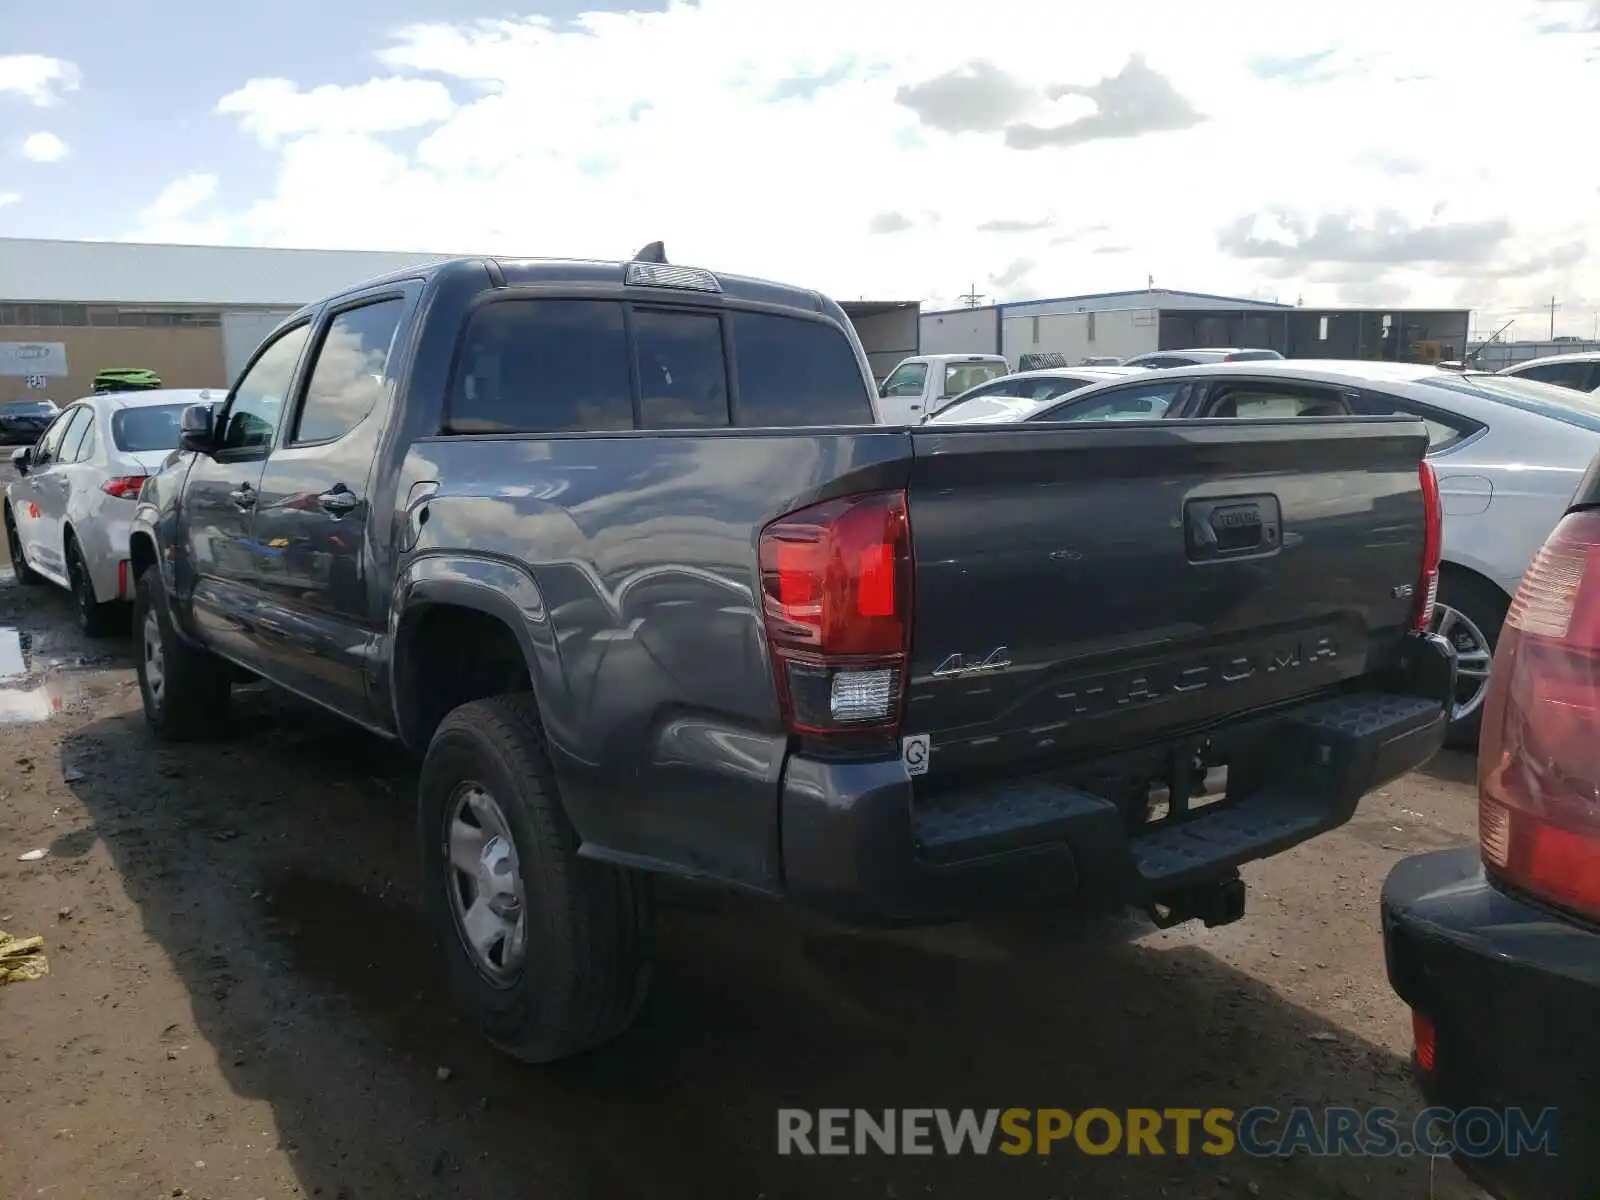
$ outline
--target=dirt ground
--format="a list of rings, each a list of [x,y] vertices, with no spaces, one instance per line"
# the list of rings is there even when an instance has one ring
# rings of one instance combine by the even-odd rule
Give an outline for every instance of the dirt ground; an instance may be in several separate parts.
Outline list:
[[[414,769],[391,748],[257,688],[242,692],[232,741],[178,750],[158,749],[145,734],[125,639],[90,644],[76,636],[65,594],[21,587],[0,567],[0,677],[6,674],[8,631],[19,635],[24,674],[0,681],[0,929],[45,936],[51,969],[46,979],[0,988],[0,1197],[372,1198],[869,1197],[1267,1197],[1281,1200],[1472,1195],[1452,1168],[1414,1159],[1091,1158],[1060,1148],[1051,1157],[782,1159],[775,1153],[777,1107],[1100,1107],[1388,1105],[1410,1115],[1422,1106],[1407,1074],[1408,1016],[1385,984],[1376,905],[1383,874],[1400,855],[1469,841],[1475,821],[1470,761],[1452,754],[1368,799],[1350,826],[1247,872],[1249,915],[1230,928],[1163,931],[1129,921],[1028,940],[970,926],[896,935],[850,932],[754,902],[688,894],[667,897],[653,997],[636,1029],[607,1049],[560,1067],[532,1068],[501,1059],[455,1017],[417,907],[411,815]]]

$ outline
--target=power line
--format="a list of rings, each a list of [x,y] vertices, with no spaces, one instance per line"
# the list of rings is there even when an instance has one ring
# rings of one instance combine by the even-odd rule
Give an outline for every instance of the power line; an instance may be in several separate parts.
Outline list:
[[[969,286],[969,292],[956,297],[963,302],[966,308],[974,308],[978,307],[979,303],[987,298],[986,296],[976,292],[976,285],[974,283]]]

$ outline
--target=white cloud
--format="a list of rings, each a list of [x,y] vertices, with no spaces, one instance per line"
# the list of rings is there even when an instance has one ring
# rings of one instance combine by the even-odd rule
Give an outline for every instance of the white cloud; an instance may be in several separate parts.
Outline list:
[[[70,149],[66,142],[54,133],[46,132],[37,132],[27,136],[22,143],[21,152],[25,158],[36,163],[47,164],[59,162],[70,154]]]
[[[0,207],[2,207],[19,202],[22,198],[20,194],[12,192],[0,192]]]
[[[168,221],[193,215],[195,210],[213,198],[218,191],[219,181],[216,175],[210,173],[196,172],[178,178],[164,188],[142,214],[145,219],[151,221]]]
[[[1397,303],[1477,306],[1485,319],[1556,294],[1585,333],[1600,302],[1600,158],[1581,153],[1541,155],[1536,175],[1509,150],[1527,143],[1526,106],[1484,103],[1485,79],[1503,96],[1539,96],[1540,111],[1583,115],[1593,106],[1600,38],[1582,30],[1588,0],[1501,0],[1461,20],[1458,0],[1349,0],[1341,6],[1222,0],[1199,6],[1140,0],[1097,8],[1091,38],[1050,34],[1036,0],[700,0],[658,13],[592,13],[566,25],[539,19],[413,25],[376,52],[386,76],[348,87],[313,78],[250,81],[217,106],[276,158],[277,184],[245,205],[147,216],[129,235],[271,244],[617,257],[662,237],[673,260],[781,278],[851,298],[864,295],[949,302],[976,279],[997,299],[1158,285],[1333,304],[1381,294]]]
[[[304,134],[376,134],[394,132],[434,123],[449,117],[455,106],[446,87],[438,81],[394,78],[374,79],[357,86],[322,85],[303,92],[285,78],[252,79],[242,88],[221,98],[216,108],[219,113],[238,117],[241,125],[269,148]]]
[[[25,54],[21,55],[0,55],[0,95],[11,93],[37,106],[48,107],[60,102],[63,93],[77,90],[81,81],[80,69],[72,62],[41,55]]]

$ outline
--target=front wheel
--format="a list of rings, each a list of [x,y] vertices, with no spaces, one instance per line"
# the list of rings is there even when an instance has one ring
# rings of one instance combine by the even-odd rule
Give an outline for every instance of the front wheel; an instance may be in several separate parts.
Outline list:
[[[425,901],[443,947],[453,990],[489,1040],[510,1055],[533,1063],[569,1057],[616,1037],[632,1023],[647,990],[651,905],[646,876],[578,856],[578,839],[560,803],[532,696],[508,695],[477,701],[453,710],[440,725],[426,752],[420,779],[419,826]]]
[[[15,523],[11,507],[8,503],[4,509],[4,531],[8,546],[9,556],[15,579],[20,585],[31,586],[41,583],[43,578],[28,565],[26,559]]]
[[[135,664],[146,720],[156,737],[165,741],[184,741],[212,735],[225,724],[231,692],[227,663],[180,638],[172,627],[158,565],[150,565],[140,574],[136,587],[133,618]]]

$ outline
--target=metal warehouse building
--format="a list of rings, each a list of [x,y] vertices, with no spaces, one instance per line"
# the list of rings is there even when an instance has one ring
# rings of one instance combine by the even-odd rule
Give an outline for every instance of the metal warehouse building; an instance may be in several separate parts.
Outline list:
[[[1212,346],[1232,346],[1271,349],[1294,358],[1341,358],[1434,361],[1457,358],[1466,350],[1470,313],[1466,310],[1354,309],[1312,309],[1249,299],[1166,289],[1150,289],[1017,302],[979,308],[925,312],[921,318],[922,353],[999,353],[1015,366],[1027,354],[1060,354],[1071,364],[1092,356],[1125,358],[1157,351]]]
[[[302,304],[373,277],[453,256],[409,252],[344,251],[60,241],[0,238],[0,401],[39,396],[63,402],[89,393],[95,373],[109,367],[148,367],[171,387],[226,386],[268,330]],[[862,336],[877,376],[885,375],[901,357],[917,353],[919,302],[840,302]]]

